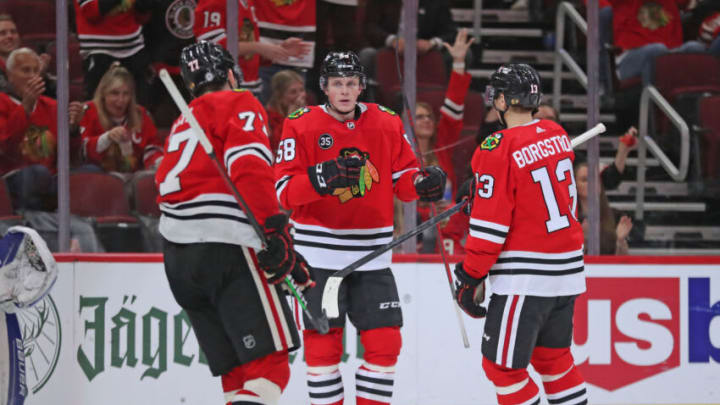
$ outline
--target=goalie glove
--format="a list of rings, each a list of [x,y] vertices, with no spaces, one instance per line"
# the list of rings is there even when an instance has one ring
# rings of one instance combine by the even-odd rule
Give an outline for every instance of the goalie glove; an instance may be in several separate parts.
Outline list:
[[[455,286],[456,288],[456,300],[461,309],[467,314],[474,318],[484,318],[487,313],[486,308],[481,305],[485,297],[485,283],[486,275],[479,279],[472,277],[464,270],[462,261],[456,265],[454,272],[457,278]]]
[[[36,231],[30,228],[19,226],[15,226],[10,228],[0,241],[0,309],[6,312],[12,312],[16,309],[32,306],[43,298],[49,291],[57,278],[57,265],[45,242]]]
[[[308,174],[310,182],[318,193],[322,195],[326,195],[331,193],[338,188],[344,188],[358,185],[360,181],[361,170],[365,165],[365,160],[360,158],[352,157],[347,158],[339,157],[336,159],[322,162],[308,168]]]
[[[266,276],[268,283],[273,284],[278,284],[283,283],[285,277],[289,275],[295,282],[299,290],[310,288],[315,285],[309,272],[309,267],[303,256],[294,250],[292,239],[290,232],[291,227],[288,221],[288,217],[283,214],[277,214],[267,218],[265,225],[265,233],[267,241],[267,245],[265,249],[257,253],[257,257],[259,266]]]
[[[439,166],[427,166],[424,170],[420,170],[413,175],[413,182],[420,201],[427,202],[434,202],[443,198],[447,177],[446,173]]]

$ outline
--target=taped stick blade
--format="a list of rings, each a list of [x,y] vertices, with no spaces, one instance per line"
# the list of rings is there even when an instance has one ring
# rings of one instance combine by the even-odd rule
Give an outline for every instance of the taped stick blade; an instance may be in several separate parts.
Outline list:
[[[342,277],[330,276],[327,281],[323,291],[321,306],[324,314],[329,318],[337,318],[340,316],[338,303],[339,289],[343,279]]]

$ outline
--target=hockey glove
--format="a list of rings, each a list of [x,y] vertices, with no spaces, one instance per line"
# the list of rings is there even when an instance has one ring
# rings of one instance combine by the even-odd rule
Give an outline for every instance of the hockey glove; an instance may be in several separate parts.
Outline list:
[[[478,279],[471,276],[464,270],[462,262],[456,265],[454,272],[457,278],[455,286],[456,288],[456,300],[461,309],[470,316],[474,318],[484,318],[487,313],[486,308],[481,305],[485,297],[485,280],[487,276]]]
[[[474,175],[461,184],[458,190],[456,197],[456,203],[460,202],[464,199],[468,199],[468,202],[463,209],[464,213],[469,216],[471,214],[476,187]]]
[[[447,176],[441,168],[436,166],[427,166],[424,170],[420,170],[413,175],[413,182],[420,201],[429,202],[437,201],[443,198]]]
[[[332,193],[336,188],[344,188],[359,184],[360,179],[361,169],[365,164],[365,160],[353,157],[347,158],[339,157],[336,159],[322,162],[308,168],[308,173],[311,184],[319,194],[324,195]]]
[[[314,286],[315,284],[310,275],[308,265],[304,258],[298,253],[294,249],[287,216],[283,214],[276,214],[266,219],[265,227],[265,233],[267,241],[267,247],[257,254],[258,263],[261,269],[265,273],[267,280],[270,284],[278,284],[283,282],[286,276],[290,275],[294,280],[300,290]]]

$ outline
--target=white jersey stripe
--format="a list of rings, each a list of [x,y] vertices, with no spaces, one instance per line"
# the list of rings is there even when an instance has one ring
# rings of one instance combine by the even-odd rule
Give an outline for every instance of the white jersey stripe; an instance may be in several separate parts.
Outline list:
[[[392,178],[393,182],[397,180],[405,173],[411,171],[417,171],[420,169],[416,168],[409,168],[396,172],[395,171],[392,175]]]
[[[506,300],[505,305],[503,309],[503,314],[501,320],[501,325],[499,331],[498,341],[498,345],[496,355],[495,363],[504,366],[505,362],[504,363],[503,353],[505,345],[505,335],[507,328],[510,306],[513,296],[509,295]]]
[[[509,226],[492,222],[477,219],[473,218],[470,218],[470,224],[503,232],[507,233],[509,230]]]
[[[583,255],[583,250],[577,250],[575,251],[564,252],[558,253],[546,253],[527,251],[505,251],[501,252],[498,258],[529,258],[550,260],[565,259],[571,258]]]
[[[500,245],[504,244],[506,238],[494,235],[487,233],[476,231],[471,228],[469,231],[469,235],[474,238],[486,240],[493,243],[500,244]]]
[[[316,225],[303,224],[295,221],[292,222],[296,229],[312,231],[326,232],[337,235],[369,235],[381,233],[393,232],[393,226],[391,226],[376,228],[338,229],[324,227]]]
[[[266,290],[267,285],[264,280],[261,279],[259,273],[255,267],[253,258],[247,248],[243,246],[243,251],[252,276],[262,304],[268,326],[270,330],[274,346],[278,351],[283,350],[283,345],[279,335],[278,326],[275,321]]]
[[[515,344],[516,342],[518,329],[520,324],[519,321],[522,310],[525,297],[524,295],[520,295],[517,302],[513,316],[512,322],[510,326],[512,328],[510,332],[511,333],[509,342],[508,351],[507,349],[508,354],[507,367],[512,368],[514,357]]]
[[[456,120],[460,120],[463,119],[463,115],[464,114],[460,113],[459,114],[450,109],[443,105],[440,109],[441,112]]]

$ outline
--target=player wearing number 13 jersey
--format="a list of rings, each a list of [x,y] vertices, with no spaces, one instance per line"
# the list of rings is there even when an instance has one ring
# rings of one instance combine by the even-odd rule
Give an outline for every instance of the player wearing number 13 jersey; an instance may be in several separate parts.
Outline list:
[[[540,374],[548,401],[553,404],[587,404],[587,396],[583,378],[575,366],[570,350],[575,296],[585,291],[582,227],[576,218],[577,194],[573,171],[574,154],[567,134],[562,127],[549,120],[533,120],[532,115],[540,100],[540,80],[536,71],[527,64],[502,65],[491,77],[486,96],[487,102],[497,110],[506,129],[492,134],[479,145],[472,159],[474,182],[469,235],[466,244],[466,258],[456,266],[457,286],[456,298],[460,307],[473,317],[487,317],[482,342],[483,370],[496,387],[499,404],[540,404],[539,389],[525,370],[530,363]],[[485,296],[485,280],[488,276],[492,293],[487,310],[480,305]]]
[[[190,104],[191,110],[211,144],[217,160],[212,160],[200,145],[197,134],[182,117],[176,121],[166,142],[165,156],[156,173],[161,213],[160,231],[165,241],[163,249],[166,275],[174,297],[188,315],[201,348],[205,354],[212,374],[221,376],[226,404],[277,404],[281,393],[289,382],[288,352],[299,347],[299,335],[287,302],[279,285],[287,276],[292,277],[301,289],[312,285],[304,259],[293,250],[287,216],[280,214],[273,187],[274,177],[266,127],[267,117],[261,105],[249,91],[231,91],[241,79],[241,73],[228,52],[218,45],[206,41],[183,48],[180,62],[183,79],[195,98]],[[248,222],[249,214],[241,209],[222,173],[248,204],[251,213],[264,228],[266,247],[260,251],[260,239]]]

